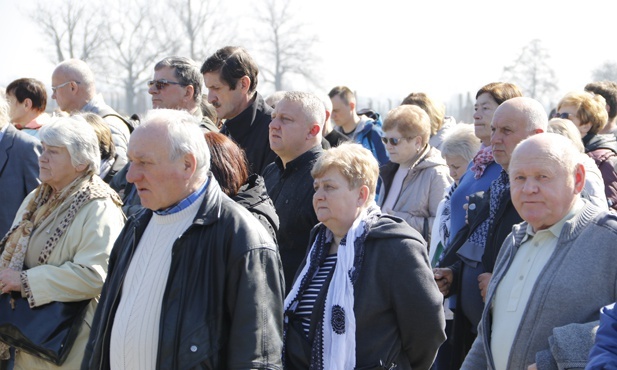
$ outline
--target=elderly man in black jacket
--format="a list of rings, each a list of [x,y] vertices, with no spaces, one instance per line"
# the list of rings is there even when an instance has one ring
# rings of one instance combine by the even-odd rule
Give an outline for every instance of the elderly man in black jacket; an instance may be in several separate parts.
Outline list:
[[[151,111],[131,136],[128,153],[132,163],[127,173],[127,180],[134,183],[145,210],[130,219],[117,241],[110,257],[109,273],[94,320],[82,369],[190,369],[197,368],[220,369],[281,369],[283,280],[279,255],[275,243],[263,227],[250,213],[223,194],[215,179],[209,173],[209,150],[193,117],[182,111],[160,109]]]

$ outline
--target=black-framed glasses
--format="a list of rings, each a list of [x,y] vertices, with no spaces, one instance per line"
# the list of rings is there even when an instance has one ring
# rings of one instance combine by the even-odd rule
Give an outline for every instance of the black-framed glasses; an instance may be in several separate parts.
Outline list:
[[[403,140],[409,140],[409,138],[390,138],[382,137],[381,139],[384,144],[387,145],[389,142],[391,146],[396,146]]]
[[[54,94],[58,89],[67,85],[73,82],[79,85],[81,83],[78,81],[67,81],[67,82],[60,84],[56,86],[51,86],[51,89]]]
[[[184,87],[188,85],[179,82],[171,81],[164,79],[160,79],[158,80],[151,80],[147,82],[148,87],[156,86],[154,87],[158,90],[162,90],[167,86],[171,84],[172,85],[179,85]]]
[[[567,112],[561,113],[557,113],[557,112],[553,114],[552,118],[557,118],[566,119],[570,119],[568,118],[572,115],[569,113],[565,113]]]

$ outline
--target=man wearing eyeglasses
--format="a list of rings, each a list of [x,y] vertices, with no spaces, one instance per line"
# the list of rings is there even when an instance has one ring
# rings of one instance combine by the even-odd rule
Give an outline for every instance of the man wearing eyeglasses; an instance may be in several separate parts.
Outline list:
[[[57,101],[58,106],[61,110],[70,114],[82,112],[89,112],[97,114],[102,117],[109,126],[112,134],[112,140],[115,146],[118,157],[118,164],[123,164],[127,163],[126,154],[130,133],[128,124],[115,110],[105,103],[103,97],[96,92],[95,81],[94,74],[86,62],[78,59],[68,59],[57,65],[52,75],[52,98]]]
[[[271,120],[272,108],[266,104],[262,96],[257,92],[258,76],[259,71],[256,63],[244,48],[228,46],[217,51],[204,62],[201,68],[205,84],[208,89],[208,100],[215,108],[219,119],[224,121],[220,131],[234,140],[246,153],[251,172],[261,174],[266,166],[274,161],[276,155],[270,148],[268,136],[268,126]]]
[[[187,111],[198,119],[202,128],[206,131],[219,132],[214,122],[203,116],[201,108],[203,78],[198,67],[193,60],[185,57],[172,56],[163,59],[156,64],[154,68],[154,76],[153,80],[148,81],[148,92],[152,97],[152,104],[153,108],[161,108],[183,110]]]

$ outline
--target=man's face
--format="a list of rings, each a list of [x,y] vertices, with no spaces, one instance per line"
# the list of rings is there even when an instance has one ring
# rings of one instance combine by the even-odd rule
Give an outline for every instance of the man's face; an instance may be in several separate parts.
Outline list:
[[[331,120],[338,126],[344,126],[352,120],[353,120],[353,116],[351,107],[347,104],[337,95],[331,98],[332,103],[333,107],[332,111]]]
[[[269,125],[269,140],[271,149],[285,162],[292,160],[304,152],[307,141],[310,135],[311,128],[311,124],[302,112],[299,103],[283,99],[277,104],[272,116],[272,120]]]
[[[203,74],[205,85],[208,90],[208,100],[215,108],[219,119],[232,119],[242,112],[243,108],[243,102],[247,99],[245,94],[240,87],[242,81],[238,81],[237,85],[233,91],[225,82],[221,80],[219,72],[208,72]]]
[[[512,153],[517,144],[532,134],[527,128],[527,122],[524,114],[508,105],[502,107],[494,114],[491,126],[492,131],[491,140],[493,151],[494,160],[507,170]]]
[[[523,150],[517,150],[516,155],[512,158],[509,171],[510,177],[512,202],[521,217],[531,225],[535,231],[547,228],[557,223],[568,213],[575,201],[576,194],[578,194],[576,187],[577,182],[584,181],[584,173],[580,176],[575,176],[572,171],[568,171],[558,162],[547,155],[548,149],[542,148],[537,145],[526,145]]]
[[[177,203],[187,196],[187,180],[186,176],[184,158],[182,157],[170,161],[168,144],[166,138],[166,128],[161,125],[151,125],[146,128],[135,130],[131,136],[127,154],[131,163],[126,176],[127,181],[134,184],[143,206],[152,210],[164,209]]]
[[[175,84],[163,84],[161,90],[157,89],[156,84],[149,87],[148,92],[152,97],[152,104],[153,108],[179,109],[188,110],[187,101],[193,98],[187,90],[187,87]],[[175,69],[170,67],[163,67],[154,72],[153,80],[155,81],[166,80],[172,82],[179,82],[175,74]]]
[[[63,73],[59,71],[54,71],[52,75],[52,99],[55,99],[58,105],[61,110],[69,113],[80,109],[81,107],[76,107],[76,96],[72,93],[74,88],[73,84],[69,78]]]

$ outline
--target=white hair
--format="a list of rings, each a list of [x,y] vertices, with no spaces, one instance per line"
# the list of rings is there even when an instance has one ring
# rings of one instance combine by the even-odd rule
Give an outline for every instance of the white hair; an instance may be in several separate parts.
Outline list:
[[[82,165],[87,165],[87,171],[98,175],[100,164],[100,154],[98,137],[90,124],[81,116],[70,116],[66,117],[58,117],[51,122],[43,126],[39,131],[39,135],[41,142],[48,146],[66,147],[70,155],[73,168]]]
[[[186,154],[193,154],[196,159],[196,171],[195,175],[199,177],[205,177],[210,168],[210,154],[209,149],[197,119],[186,111],[182,110],[166,109],[153,109],[148,112],[140,125],[134,131],[147,130],[150,125],[161,125],[165,127],[167,134],[166,140],[169,147],[169,159],[174,160]]]

